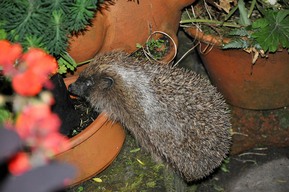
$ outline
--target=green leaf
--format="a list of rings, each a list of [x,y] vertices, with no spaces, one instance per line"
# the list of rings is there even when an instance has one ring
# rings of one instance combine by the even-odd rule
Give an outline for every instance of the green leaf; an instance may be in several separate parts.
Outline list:
[[[248,17],[248,12],[245,6],[245,4],[243,0],[238,0],[238,7],[240,15],[239,23],[242,25],[246,26],[251,25],[251,22],[249,18]]]
[[[259,19],[255,21],[252,27],[254,31],[252,35],[252,39],[253,37],[260,45],[264,51],[275,52],[278,48],[282,47],[288,49],[289,47],[289,10],[282,10],[274,11],[270,10],[265,12],[265,15],[263,19]]]
[[[267,19],[261,18],[259,19],[254,22],[253,21],[252,27],[255,28],[263,28],[269,25],[269,21]]]
[[[65,24],[63,24],[64,19],[65,17],[64,13],[60,10],[56,11],[53,11],[52,14],[53,17],[51,19],[48,26],[49,30],[49,31],[46,36],[43,36],[45,44],[46,44],[48,51],[54,55],[59,55],[65,51],[68,45],[68,39],[67,34],[69,33],[65,28]]]
[[[68,21],[68,29],[73,32],[76,32],[82,29],[87,25],[90,23],[90,19],[92,19],[95,13],[95,11],[97,8],[97,2],[93,1],[89,1],[77,0],[72,3],[68,14],[69,15],[71,16]]]
[[[38,37],[30,35],[28,36],[26,36],[26,38],[24,42],[23,43],[23,44],[25,48],[32,47],[40,48],[45,50],[46,52],[47,50],[45,46],[44,47],[43,39],[42,37]]]
[[[138,48],[143,48],[143,46],[139,43],[136,44],[136,48],[140,49]]]
[[[7,37],[7,33],[4,31],[6,30],[0,29],[0,40],[8,38]]]
[[[228,43],[223,45],[222,48],[225,49],[242,49],[247,48],[249,47],[249,43],[246,40],[242,39],[236,39],[232,41],[231,41]]]
[[[277,14],[276,19],[277,23],[281,23],[289,14],[289,10],[281,10],[283,11],[278,11]]]
[[[71,69],[69,70],[74,71],[77,66],[77,64],[74,59],[70,57],[70,55],[66,52],[62,54],[61,54],[60,58],[57,61],[59,66],[58,71],[58,73],[62,74],[67,72],[67,69]]]
[[[84,191],[84,187],[83,186],[79,186],[77,189],[77,192],[83,192]]]
[[[235,36],[248,37],[249,35],[248,31],[244,28],[239,28],[231,30],[229,34],[227,35],[231,36]]]
[[[8,119],[11,119],[12,115],[8,110],[2,107],[0,107],[0,124],[3,124],[4,121]]]
[[[61,65],[59,64],[58,68],[58,72],[59,74],[63,74],[67,73],[67,67],[65,65]]]

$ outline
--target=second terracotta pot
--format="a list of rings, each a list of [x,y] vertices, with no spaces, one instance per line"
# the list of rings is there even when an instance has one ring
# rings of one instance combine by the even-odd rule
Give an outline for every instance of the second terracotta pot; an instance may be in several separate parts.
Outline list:
[[[257,109],[257,110],[281,108],[282,107],[289,106],[289,56],[288,52],[285,50],[274,53],[269,53],[267,58],[259,58],[253,66],[252,61],[252,54],[246,53],[245,51],[236,49],[224,50],[220,49],[217,45],[220,43],[220,39],[201,33],[194,28],[187,28],[186,32],[193,37],[199,39],[201,43],[199,44],[198,51],[202,61],[213,83],[224,96],[229,103],[235,106],[248,109]],[[210,46],[204,51],[208,45]]]

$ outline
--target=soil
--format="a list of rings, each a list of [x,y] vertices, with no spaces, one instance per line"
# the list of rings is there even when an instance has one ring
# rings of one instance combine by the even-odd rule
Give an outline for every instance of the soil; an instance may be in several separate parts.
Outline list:
[[[84,100],[80,98],[74,98],[72,100],[75,110],[77,110],[80,114],[80,124],[78,125],[74,128],[73,129],[68,136],[70,138],[78,134],[82,131],[89,125],[98,117],[99,113],[95,111],[90,107],[89,103]]]
[[[196,1],[194,6],[193,7],[194,12],[192,12],[192,9],[188,8],[186,12],[183,13],[183,19],[187,19],[192,18],[203,20],[209,20],[223,22],[225,23],[221,24],[220,24],[216,22],[200,22],[198,23],[198,27],[202,29],[202,31],[206,34],[210,34],[222,37],[228,38],[232,38],[232,35],[230,35],[230,32],[235,29],[238,29],[242,26],[237,22],[241,19],[240,18],[238,10],[236,11],[228,18],[228,13],[227,13],[222,9],[218,7],[215,3],[215,1],[208,0],[208,1]],[[250,16],[250,20],[254,21],[255,20],[261,17],[259,11],[255,10],[253,10],[253,12]],[[232,10],[235,5],[233,7],[233,3],[230,3],[231,7],[230,11],[231,10]],[[246,6],[250,6],[249,2],[248,4],[247,2]],[[249,10],[249,7],[247,7],[247,10]],[[243,36],[247,36],[245,35],[240,35]],[[206,2],[206,6],[204,3]],[[191,26],[190,24],[187,26]]]

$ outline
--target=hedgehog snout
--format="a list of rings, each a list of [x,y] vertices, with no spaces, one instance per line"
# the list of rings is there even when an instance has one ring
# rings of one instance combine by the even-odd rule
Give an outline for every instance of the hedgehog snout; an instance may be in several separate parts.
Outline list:
[[[68,87],[68,91],[72,94],[75,95],[79,95],[78,91],[77,91],[75,83],[72,84],[71,83]]]
[[[77,96],[81,96],[80,97],[85,95],[85,91],[86,92],[88,87],[87,87],[86,83],[82,82],[79,82],[77,79],[77,81],[73,83],[68,86],[68,91],[72,94]]]

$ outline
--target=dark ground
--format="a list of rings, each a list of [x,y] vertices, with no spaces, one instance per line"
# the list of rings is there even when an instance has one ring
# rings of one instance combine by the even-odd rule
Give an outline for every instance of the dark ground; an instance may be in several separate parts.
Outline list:
[[[277,147],[273,147],[274,142],[266,142],[269,140],[263,139],[260,143],[256,140],[254,144],[245,144],[249,137],[253,141],[259,137],[269,138],[264,133],[260,134],[253,132],[248,132],[243,140],[236,139],[239,143],[238,150],[238,154],[230,155],[219,169],[218,169],[209,177],[201,181],[189,185],[184,183],[181,179],[166,167],[165,165],[154,162],[149,155],[140,148],[134,139],[128,132],[126,140],[121,152],[114,162],[108,168],[98,175],[89,180],[71,188],[66,189],[66,192],[79,192],[83,191],[88,192],[117,192],[115,191],[124,192],[136,191],[151,192],[181,191],[196,192],[285,192],[289,191],[289,147]],[[289,139],[285,133],[288,133],[289,125],[289,110],[285,108],[278,110],[262,112],[258,112],[257,116],[254,112],[232,108],[233,120],[233,124],[234,128],[239,130],[249,121],[253,129],[258,126],[263,127],[273,124],[264,120],[259,120],[260,116],[266,115],[274,118],[275,120],[279,118],[278,123],[273,126],[280,125],[277,130],[285,131],[282,139],[285,143]],[[196,55],[192,51],[180,65],[184,66],[204,75],[206,75],[201,63],[196,59]],[[183,33],[179,34],[181,46],[179,50],[181,55],[192,46],[191,41],[187,39]],[[245,118],[239,118],[242,113]],[[244,147],[242,152],[242,143]]]

